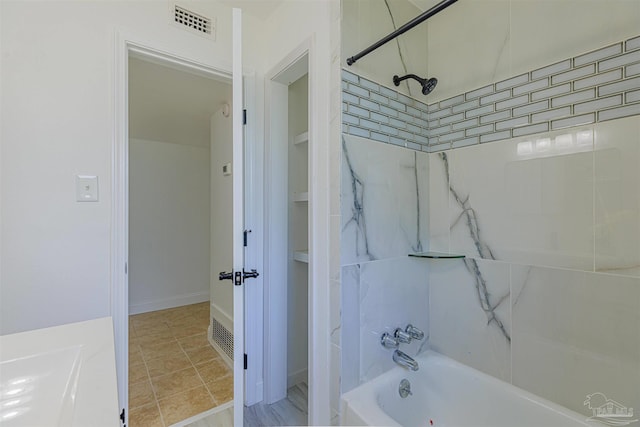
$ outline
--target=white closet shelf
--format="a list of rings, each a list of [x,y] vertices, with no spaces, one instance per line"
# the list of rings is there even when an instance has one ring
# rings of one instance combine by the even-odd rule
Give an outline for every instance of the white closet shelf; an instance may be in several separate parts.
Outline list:
[[[293,255],[294,260],[305,263],[309,263],[309,255],[308,251],[295,251],[294,250]]]
[[[307,143],[309,138],[308,135],[308,131],[297,135],[294,139],[294,143],[295,145]]]
[[[309,198],[309,193],[307,192],[296,192],[295,194],[294,192],[293,201],[296,202],[308,202]]]

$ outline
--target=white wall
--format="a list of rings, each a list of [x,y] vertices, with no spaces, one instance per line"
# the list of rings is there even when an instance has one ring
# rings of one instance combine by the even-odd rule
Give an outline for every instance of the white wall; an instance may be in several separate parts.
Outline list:
[[[2,163],[1,167],[2,235],[0,333],[4,334],[105,316],[110,314],[110,271],[112,150],[114,137],[114,41],[117,30],[140,42],[201,62],[219,66],[230,63],[230,9],[215,3],[185,3],[197,12],[218,17],[218,34],[215,42],[169,24],[167,3],[160,1],[97,2],[53,1],[36,2],[2,1],[1,7],[2,70]],[[75,174],[94,174],[99,176],[100,201],[96,203],[76,203],[74,192]],[[24,16],[30,16],[30,25],[24,26]]]
[[[38,2],[0,1],[2,74],[1,121],[1,219],[0,334],[101,317],[110,314],[110,275],[112,198],[111,194],[115,80],[114,45],[116,30],[126,37],[167,52],[217,67],[231,67],[231,9],[216,2],[182,2],[185,6],[203,14],[217,17],[217,37],[215,42],[175,27],[168,22],[166,1],[106,2],[48,1]],[[329,141],[327,123],[339,124],[339,78],[331,72],[339,60],[339,47],[329,28],[340,20],[336,1],[285,2],[264,22],[244,15],[245,65],[256,70],[257,78],[272,67],[305,38],[315,35],[315,50],[310,67],[316,77],[311,83],[316,162],[313,166],[317,183],[313,185],[318,197],[314,210],[318,222],[317,233],[324,237],[315,244],[317,261],[311,274],[321,282],[315,299],[324,307],[328,306],[329,225],[329,149],[339,153],[339,138]],[[327,311],[312,312],[319,327],[316,333],[318,370],[312,380],[320,393],[310,405],[311,419],[320,424],[329,424],[328,368],[329,344]],[[74,201],[74,174],[94,173],[100,177],[100,202],[79,204]],[[262,81],[258,78],[257,105],[261,107]],[[256,128],[261,134],[262,112],[256,114]],[[330,241],[336,245],[337,228]],[[31,25],[23,25],[27,15]],[[337,189],[337,178],[330,184]]]
[[[231,83],[197,74],[193,71],[176,69],[131,56],[128,63],[129,69],[129,137],[206,147],[210,147],[210,118],[231,96],[232,88]]]
[[[232,138],[232,113],[228,117],[224,117],[220,108],[211,118],[211,150],[210,154],[211,170],[211,202],[210,206],[211,214],[210,226],[211,234],[211,255],[210,288],[212,315],[230,331],[233,331],[233,285],[231,281],[220,281],[218,276],[221,271],[228,272],[232,270],[232,222],[233,218],[232,205],[233,188],[232,187],[233,175],[223,176],[222,167],[227,163],[231,163],[233,143]]]
[[[205,147],[135,139],[130,139],[130,172],[129,307],[132,314],[206,301],[209,299],[209,254],[210,150]]]
[[[339,249],[339,221],[333,222],[332,212],[339,213],[339,203],[335,202],[339,194],[339,138],[329,138],[330,131],[339,126],[340,98],[339,61],[339,26],[340,12],[338,0],[285,1],[267,20],[265,30],[260,39],[265,60],[263,70],[271,70],[307,38],[313,38],[313,49],[309,57],[310,115],[310,150],[313,161],[310,165],[310,196],[314,201],[309,206],[312,223],[310,245],[310,278],[314,282],[309,291],[314,302],[309,308],[311,325],[309,340],[315,346],[309,357],[313,363],[309,373],[310,388],[309,419],[313,424],[324,425],[336,420],[339,400],[339,348],[330,345],[330,333],[329,286],[332,277],[339,277]]]

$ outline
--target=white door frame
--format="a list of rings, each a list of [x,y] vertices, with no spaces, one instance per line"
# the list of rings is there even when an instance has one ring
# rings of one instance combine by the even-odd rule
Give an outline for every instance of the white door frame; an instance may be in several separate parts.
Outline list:
[[[114,140],[112,148],[112,189],[110,282],[111,286],[111,315],[113,319],[120,411],[124,407],[128,420],[128,309],[129,305],[127,265],[128,261],[129,163],[128,89],[128,59],[130,54],[182,70],[210,77],[218,77],[231,83],[232,65],[226,61],[214,64],[207,64],[184,58],[179,52],[168,52],[153,42],[140,40],[120,31],[115,31],[114,108]],[[256,238],[256,244],[247,246],[247,268],[262,268],[262,252],[258,249],[263,235],[261,218],[263,210],[259,204],[263,200],[262,189],[262,167],[245,178],[245,211],[252,214],[245,216],[245,224]],[[255,72],[245,69],[243,73],[245,81],[245,105],[250,119],[245,128],[245,170],[250,171],[255,167],[263,164],[263,149],[256,143],[259,129],[251,118],[255,116],[256,103]],[[262,313],[262,276],[250,281],[246,287],[245,307],[246,325],[256,324],[254,316]],[[260,332],[248,335],[244,346],[262,357],[262,337]],[[261,369],[257,372],[251,372],[251,363],[245,373],[245,382],[249,380],[261,383]],[[254,400],[257,387],[245,385],[245,399]]]
[[[327,238],[330,228],[322,221],[329,209],[326,199],[328,184],[317,179],[317,168],[321,163],[323,148],[321,127],[329,124],[317,122],[320,115],[316,103],[318,98],[315,36],[305,40],[268,71],[265,76],[265,211],[264,238],[265,304],[264,341],[265,369],[264,374],[266,403],[272,403],[286,396],[287,369],[286,364],[287,340],[286,310],[288,249],[287,244],[288,225],[287,216],[288,205],[287,166],[288,134],[272,124],[276,122],[272,113],[287,103],[287,87],[277,81],[277,77],[287,70],[291,70],[306,54],[308,58],[309,104],[309,156],[308,160],[309,206],[309,270],[308,325],[309,425],[328,425],[330,418],[330,392],[329,339],[330,335],[329,312],[329,280],[324,280],[322,271],[328,268],[328,251]],[[281,396],[284,382],[285,396]]]

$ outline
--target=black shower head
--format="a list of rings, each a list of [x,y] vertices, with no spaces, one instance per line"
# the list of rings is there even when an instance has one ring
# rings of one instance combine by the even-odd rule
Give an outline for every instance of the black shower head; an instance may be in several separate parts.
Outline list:
[[[427,95],[433,91],[437,84],[438,80],[435,78],[424,79],[417,76],[413,74],[409,74],[401,77],[394,75],[393,80],[395,86],[399,86],[401,81],[410,78],[414,79],[420,83],[422,87],[422,94]]]
[[[425,96],[432,92],[435,88],[438,82],[438,81],[435,77],[429,79],[425,82],[422,83],[422,92]]]

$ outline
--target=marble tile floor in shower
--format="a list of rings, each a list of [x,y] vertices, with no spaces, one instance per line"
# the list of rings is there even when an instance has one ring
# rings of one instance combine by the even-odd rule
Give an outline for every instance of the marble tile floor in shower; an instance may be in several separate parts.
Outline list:
[[[209,344],[206,333],[209,322],[209,302],[185,306],[129,316],[129,427],[166,427],[233,400],[233,373],[214,349]]]
[[[270,405],[259,403],[250,407],[244,407],[244,427],[283,426],[306,426],[308,417],[308,388],[306,383],[300,383],[288,389],[288,393],[286,398]],[[186,427],[233,427],[233,405],[186,425]]]

